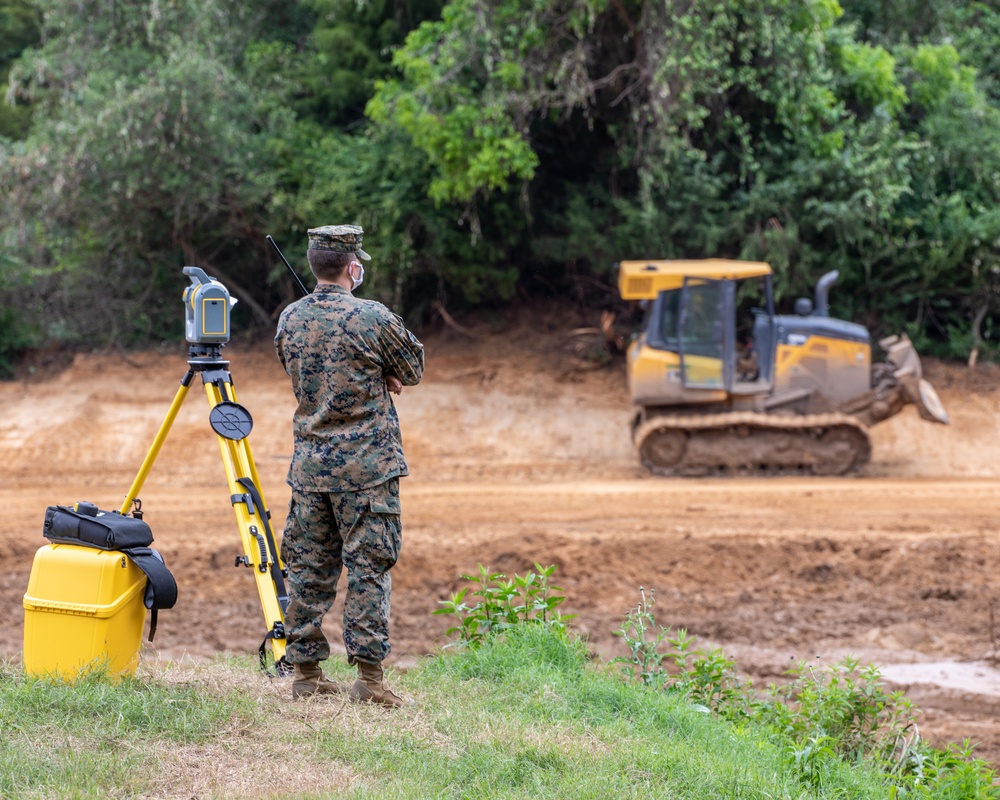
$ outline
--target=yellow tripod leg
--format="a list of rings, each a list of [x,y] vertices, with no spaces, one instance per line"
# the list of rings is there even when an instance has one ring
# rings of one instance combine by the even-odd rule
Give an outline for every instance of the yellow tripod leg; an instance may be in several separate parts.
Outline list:
[[[124,516],[128,514],[141,489],[148,474],[165,440],[187,394],[193,373],[189,372],[183,380],[150,448],[138,473],[131,486],[119,513]]]
[[[285,655],[284,609],[287,599],[284,588],[283,567],[270,524],[268,511],[259,487],[260,481],[247,438],[233,439],[218,435],[220,450],[227,477],[244,553],[236,562],[252,569],[256,583],[275,662],[280,663]],[[224,401],[236,401],[231,384],[227,381],[205,382],[205,389],[209,404],[212,409]]]

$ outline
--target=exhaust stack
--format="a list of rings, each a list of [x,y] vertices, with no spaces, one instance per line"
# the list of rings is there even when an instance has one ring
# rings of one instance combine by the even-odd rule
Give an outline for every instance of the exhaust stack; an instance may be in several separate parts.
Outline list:
[[[814,315],[821,317],[829,317],[828,298],[830,287],[835,283],[839,276],[839,271],[834,270],[823,275],[817,283],[815,293],[816,301]]]

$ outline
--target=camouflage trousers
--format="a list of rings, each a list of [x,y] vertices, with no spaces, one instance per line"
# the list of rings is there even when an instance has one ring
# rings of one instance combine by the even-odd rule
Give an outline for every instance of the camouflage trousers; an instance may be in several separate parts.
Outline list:
[[[400,507],[397,477],[380,485],[360,492],[305,492],[293,489],[281,545],[281,557],[287,569],[290,600],[285,613],[286,659],[291,664],[325,660],[331,655],[329,643],[322,629],[323,618],[335,602],[340,574],[346,568],[347,578],[343,622],[343,638],[349,663],[382,661],[390,652],[389,627],[391,584],[390,570],[397,561],[401,545]]]

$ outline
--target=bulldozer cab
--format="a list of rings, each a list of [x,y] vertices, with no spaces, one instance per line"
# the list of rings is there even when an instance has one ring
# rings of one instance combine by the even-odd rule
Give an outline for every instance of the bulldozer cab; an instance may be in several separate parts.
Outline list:
[[[773,386],[774,318],[770,268],[765,264],[716,260],[700,261],[624,262],[620,265],[620,288],[624,298],[648,300],[645,338],[650,347],[677,354],[680,360],[679,379],[685,389],[722,391],[733,394],[761,394],[769,392]]]
[[[730,358],[733,321],[729,312],[732,306],[732,284],[726,281],[696,278],[686,278],[679,293],[679,311],[676,322],[677,351],[680,355],[682,384],[689,388],[728,388],[732,382],[733,366]],[[668,297],[675,292],[664,292],[663,297]]]

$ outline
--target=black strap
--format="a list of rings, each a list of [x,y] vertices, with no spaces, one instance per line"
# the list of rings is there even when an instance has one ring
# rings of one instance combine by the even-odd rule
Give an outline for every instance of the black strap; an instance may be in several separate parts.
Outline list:
[[[279,565],[278,552],[269,520],[269,513],[265,511],[265,507],[259,492],[252,479],[248,478],[241,478],[236,481],[246,489],[249,497],[246,501],[252,514],[255,506],[263,525],[268,548],[273,556],[271,560],[270,572],[274,584],[278,602],[283,614],[287,608],[289,598],[285,587],[283,575]]]
[[[279,622],[275,622],[271,630],[266,634],[259,647],[258,652],[261,670],[269,677],[283,677],[291,674],[293,668],[283,657],[275,661],[275,672],[273,673],[268,669],[267,662],[267,641],[275,639],[285,639],[285,633],[283,623]]]
[[[257,531],[256,526],[250,526],[250,531],[258,543],[261,567],[270,560],[270,572],[279,605],[283,615],[287,607],[289,600],[282,571],[279,565],[278,551],[269,519],[269,515],[259,491],[251,478],[241,478],[236,481],[246,489],[246,495],[233,497],[233,502],[245,502],[251,516],[256,512],[262,523],[264,530],[263,536]],[[271,629],[265,636],[258,649],[261,670],[270,677],[282,677],[291,673],[292,667],[283,658],[275,660],[275,670],[272,674],[267,665],[267,642],[276,639],[285,639],[284,624],[280,621],[275,621]]]
[[[148,577],[144,598],[145,607],[151,610],[150,630],[148,640],[152,641],[156,631],[158,609],[168,609],[173,607],[177,598],[177,585],[175,579],[166,566],[162,557],[157,551],[147,547],[136,547],[122,550],[136,566],[140,568]]]

